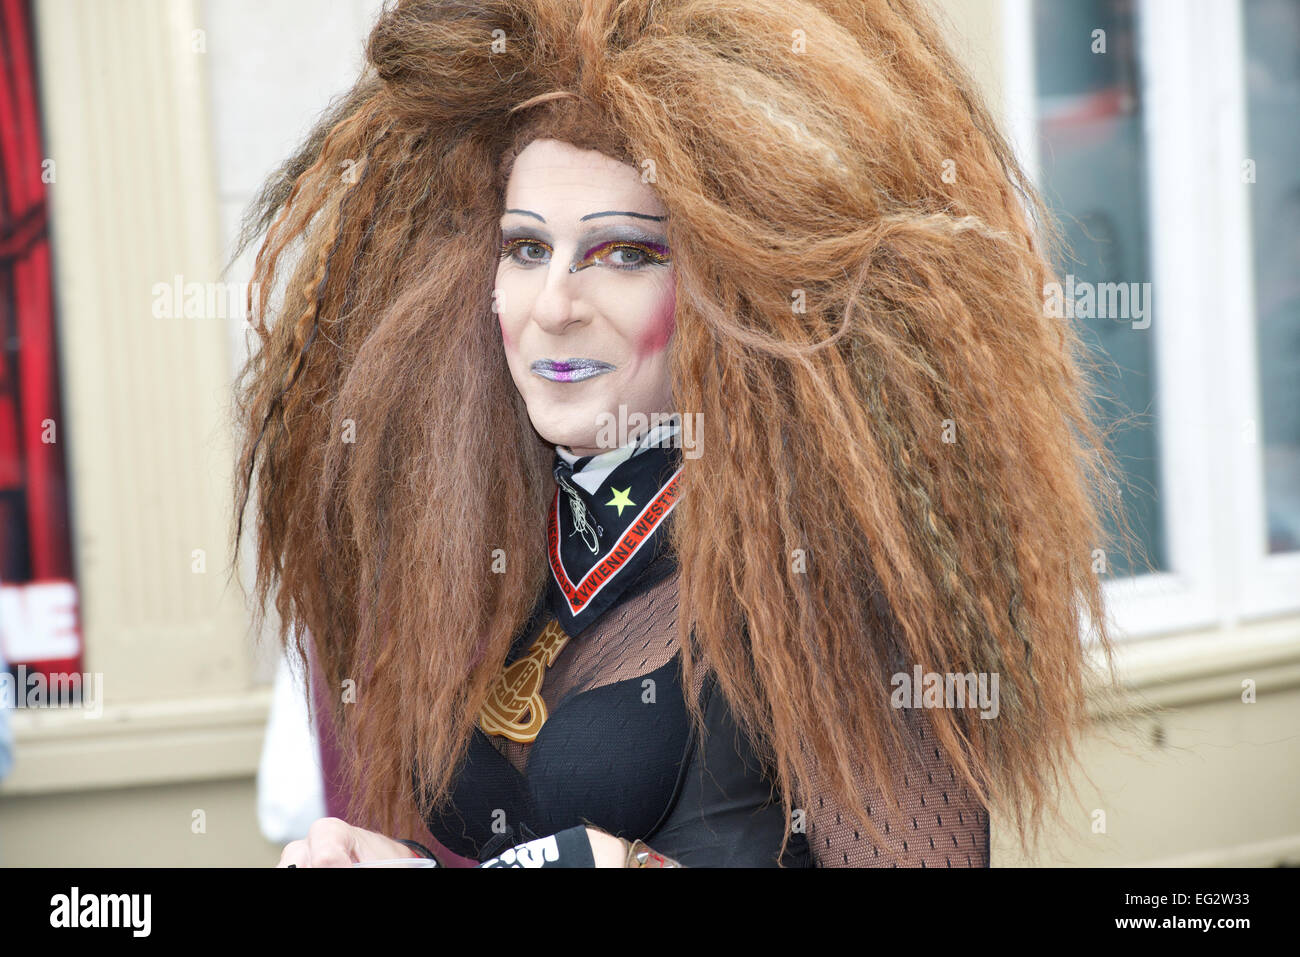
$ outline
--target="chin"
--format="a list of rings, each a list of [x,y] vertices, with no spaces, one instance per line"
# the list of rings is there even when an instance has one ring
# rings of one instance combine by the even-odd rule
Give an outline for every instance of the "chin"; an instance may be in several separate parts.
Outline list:
[[[552,418],[542,419],[532,418],[533,426],[540,436],[549,444],[571,448],[575,446],[583,448],[592,448],[595,440],[595,431],[591,428],[577,428],[570,422],[558,422]]]
[[[599,425],[598,417],[604,407],[598,402],[565,403],[561,405],[552,401],[543,404],[544,414],[534,415],[531,406],[529,412],[531,421],[538,434],[550,444],[570,447],[593,448]]]
[[[595,448],[593,435],[580,435],[566,434],[563,438],[547,439],[551,444],[564,447],[571,450]],[[585,452],[580,453],[575,451],[575,454],[590,454]],[[596,452],[607,451],[598,448]]]

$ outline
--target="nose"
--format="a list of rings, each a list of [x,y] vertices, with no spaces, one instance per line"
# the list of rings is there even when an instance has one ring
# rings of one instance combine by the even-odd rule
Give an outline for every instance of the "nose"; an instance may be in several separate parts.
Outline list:
[[[546,332],[559,335],[585,324],[589,321],[585,305],[578,293],[582,273],[569,273],[568,261],[553,256],[552,262],[547,265],[544,285],[533,304],[532,315],[533,321]]]

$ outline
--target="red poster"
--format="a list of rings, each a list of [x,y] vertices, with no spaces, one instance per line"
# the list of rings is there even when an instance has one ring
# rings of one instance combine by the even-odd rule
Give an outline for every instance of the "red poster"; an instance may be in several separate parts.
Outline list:
[[[62,417],[47,214],[49,190],[57,188],[56,159],[46,154],[42,138],[30,7],[27,0],[0,0],[0,647],[11,668],[24,663],[29,672],[81,672],[82,649],[76,588],[71,558],[65,454],[68,431]]]

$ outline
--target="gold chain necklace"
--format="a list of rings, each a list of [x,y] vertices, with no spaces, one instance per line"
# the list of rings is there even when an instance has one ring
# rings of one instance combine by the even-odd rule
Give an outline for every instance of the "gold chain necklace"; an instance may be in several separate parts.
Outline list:
[[[526,654],[504,670],[482,706],[479,717],[479,726],[485,733],[499,735],[516,742],[530,743],[536,738],[547,718],[547,710],[540,693],[546,670],[551,666],[570,639],[553,617],[545,626]]]

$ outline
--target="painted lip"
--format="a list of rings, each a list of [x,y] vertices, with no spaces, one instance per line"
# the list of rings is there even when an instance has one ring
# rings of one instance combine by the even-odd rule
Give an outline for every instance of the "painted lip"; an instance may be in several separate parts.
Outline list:
[[[543,378],[557,382],[573,382],[585,380],[614,370],[615,366],[602,361],[588,358],[570,358],[563,360],[539,359],[530,364],[530,371]]]

